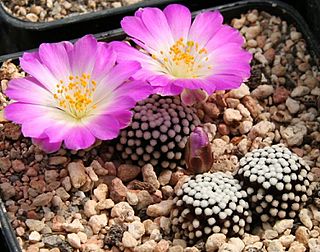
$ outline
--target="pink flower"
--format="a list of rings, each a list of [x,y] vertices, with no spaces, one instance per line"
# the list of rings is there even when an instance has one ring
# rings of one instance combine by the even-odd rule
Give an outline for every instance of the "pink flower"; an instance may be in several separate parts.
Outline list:
[[[5,118],[22,125],[22,133],[27,137],[31,137],[35,143],[40,144],[45,151],[50,152],[58,150],[63,142],[66,148],[76,150],[90,147],[96,139],[107,140],[117,137],[121,128],[125,127],[130,123],[132,115],[130,109],[135,106],[136,101],[146,98],[151,92],[151,87],[147,83],[140,81],[127,81],[141,67],[138,62],[117,63],[117,55],[107,43],[99,42],[90,34],[77,41],[74,45],[68,42],[45,44],[40,45],[39,51],[34,53],[25,53],[20,60],[21,68],[31,76],[10,80],[6,93],[14,102],[5,107]]]
[[[130,60],[135,60],[140,62],[142,67],[133,77],[137,79],[149,81],[152,86],[156,87],[156,92],[163,95],[176,95],[181,93],[183,89],[188,89],[192,90],[203,89],[210,95],[216,90],[222,90],[231,89],[239,87],[244,80],[250,76],[250,61],[253,56],[242,48],[244,40],[238,31],[229,26],[222,24],[223,20],[222,16],[218,11],[202,13],[196,16],[195,20],[191,24],[191,14],[187,7],[177,4],[168,5],[163,11],[157,8],[146,8],[138,10],[134,16],[125,17],[121,22],[122,28],[132,39],[137,44],[143,48],[143,51],[137,50],[125,43],[119,42],[113,42],[111,43],[119,54],[121,61]]]

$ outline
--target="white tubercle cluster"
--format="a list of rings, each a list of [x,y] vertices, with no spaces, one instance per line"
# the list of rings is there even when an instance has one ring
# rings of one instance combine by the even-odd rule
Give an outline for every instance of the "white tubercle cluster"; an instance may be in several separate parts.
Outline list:
[[[272,221],[281,218],[294,218],[302,206],[312,194],[314,186],[310,172],[310,168],[304,160],[293,153],[287,148],[280,145],[274,145],[274,146],[258,149],[246,154],[240,161],[240,167],[236,176],[244,190],[248,193],[250,205],[253,213],[260,217],[262,222]]]
[[[204,236],[208,236],[214,233],[223,233],[227,235],[242,235],[245,230],[249,228],[249,224],[252,220],[247,199],[247,195],[246,191],[242,190],[238,180],[234,179],[231,174],[219,172],[215,173],[206,173],[197,175],[191,178],[186,182],[182,186],[174,200],[176,206],[171,214],[173,230],[177,238],[186,238],[192,243]]]

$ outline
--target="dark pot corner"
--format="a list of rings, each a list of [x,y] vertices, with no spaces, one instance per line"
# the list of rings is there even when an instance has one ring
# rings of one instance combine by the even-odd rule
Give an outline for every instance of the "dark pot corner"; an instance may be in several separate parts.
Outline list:
[[[0,251],[7,252],[20,252],[22,251],[18,242],[14,231],[11,225],[3,202],[1,198],[0,199],[0,225],[1,229],[0,238]]]

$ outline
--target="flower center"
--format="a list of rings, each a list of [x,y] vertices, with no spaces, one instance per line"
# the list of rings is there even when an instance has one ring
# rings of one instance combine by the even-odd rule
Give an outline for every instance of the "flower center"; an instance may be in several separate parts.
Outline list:
[[[68,113],[76,119],[80,119],[84,117],[90,110],[95,108],[97,106],[92,104],[93,100],[92,98],[97,84],[94,80],[92,80],[89,74],[84,73],[80,76],[76,75],[71,75],[68,77],[68,81],[60,80],[60,82],[56,85],[57,89],[56,93],[53,94],[54,98],[57,102],[58,107]]]
[[[205,76],[212,67],[209,63],[208,52],[204,47],[200,48],[199,44],[191,40],[184,42],[184,38],[179,38],[170,48],[168,52],[160,51],[160,56],[152,55],[153,59],[157,60],[161,65],[165,73],[168,73],[177,78],[199,78],[197,77]]]

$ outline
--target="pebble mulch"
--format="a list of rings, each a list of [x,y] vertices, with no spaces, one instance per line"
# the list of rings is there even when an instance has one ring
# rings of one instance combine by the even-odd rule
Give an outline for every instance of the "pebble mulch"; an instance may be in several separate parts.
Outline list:
[[[67,16],[73,16],[85,13],[97,11],[106,9],[115,8],[126,6],[140,2],[141,0],[74,0],[37,0],[33,1],[29,0],[2,0],[3,3],[7,12],[22,20],[34,22],[47,22],[63,18]]]
[[[29,139],[22,137],[19,127],[0,118],[0,188],[11,222],[22,248],[28,252],[90,252],[117,251],[194,252],[200,251],[265,252],[315,252],[320,251],[320,200],[317,192],[309,198],[306,205],[299,212],[295,218],[288,217],[276,222],[267,222],[260,225],[251,225],[251,230],[238,237],[228,238],[222,233],[211,234],[207,240],[200,240],[194,245],[187,244],[185,240],[175,238],[171,228],[170,212],[174,205],[173,199],[187,177],[181,167],[173,169],[164,169],[158,174],[150,163],[143,166],[124,164],[110,160],[114,149],[101,141],[90,149],[74,152],[62,149],[55,154],[47,155],[34,146]],[[316,180],[320,181],[320,159],[319,70],[306,45],[301,33],[281,19],[264,12],[253,10],[232,21],[232,25],[241,31],[246,39],[246,47],[253,53],[252,76],[249,81],[236,90],[217,92],[210,97],[206,103],[197,105],[197,114],[208,132],[215,160],[211,171],[236,172],[239,167],[239,160],[247,153],[255,149],[281,143],[306,162],[311,169]],[[13,63],[7,62],[0,69],[1,91],[5,90],[9,79],[23,75]],[[1,109],[8,101],[2,93],[0,99]]]

